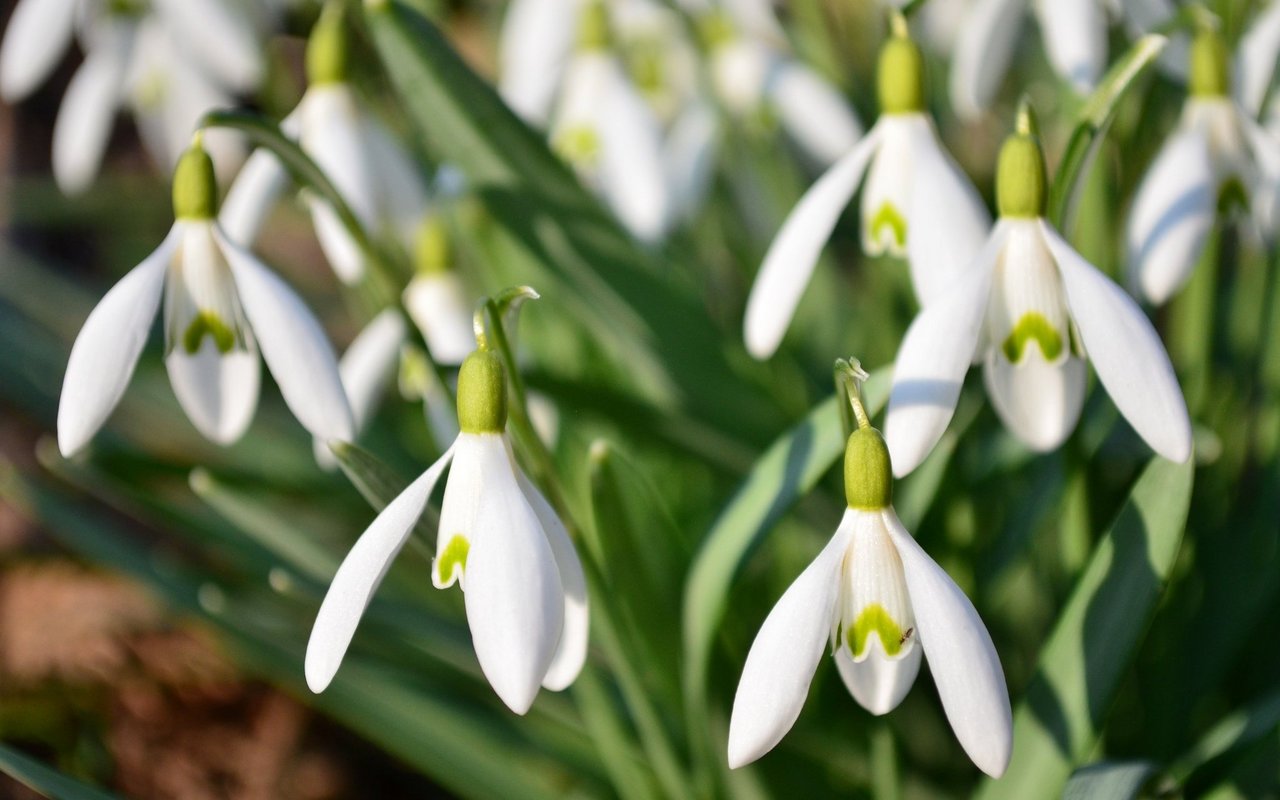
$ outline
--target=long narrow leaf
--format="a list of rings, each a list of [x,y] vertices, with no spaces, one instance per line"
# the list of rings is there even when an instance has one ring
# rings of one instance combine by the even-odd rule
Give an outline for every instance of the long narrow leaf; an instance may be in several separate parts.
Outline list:
[[[53,800],[112,800],[112,795],[83,783],[17,751],[0,744],[0,770],[18,782],[38,793]]]

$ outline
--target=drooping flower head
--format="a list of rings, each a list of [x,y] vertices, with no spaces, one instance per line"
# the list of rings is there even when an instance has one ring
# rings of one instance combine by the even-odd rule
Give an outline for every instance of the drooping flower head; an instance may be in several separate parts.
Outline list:
[[[349,81],[350,29],[340,4],[331,3],[326,6],[309,37],[306,62],[309,86],[295,109],[281,123],[282,132],[295,139],[323,171],[366,231],[409,240],[427,205],[427,186],[418,164],[362,101]],[[222,223],[232,239],[248,247],[254,242],[269,211],[289,183],[287,172],[274,154],[261,148],[253,153],[228,193],[221,215]],[[357,284],[365,274],[365,256],[329,202],[308,192],[305,196],[319,243],[336,275],[347,284]]]
[[[892,480],[889,452],[882,437],[862,414],[846,445],[844,470],[847,510],[832,540],[787,590],[766,619],[750,649],[734,701],[730,725],[728,755],[730,767],[739,767],[760,758],[780,741],[800,715],[812,677],[825,650],[830,650],[842,679],[857,702],[873,714],[883,715],[897,707],[915,681],[922,658],[927,657],[947,717],[963,749],[980,769],[996,778],[1004,772],[1011,754],[1012,729],[1010,705],[1002,668],[990,637],[975,608],[955,582],[921,548],[899,520],[892,506]]]
[[[1280,47],[1280,6],[1274,6],[1254,30],[1274,28],[1273,40],[1260,42],[1247,36],[1237,66],[1240,79],[1232,83],[1230,54],[1219,32],[1206,25],[1196,36],[1189,51],[1189,94],[1177,129],[1160,150],[1137,191],[1126,231],[1128,278],[1133,290],[1154,304],[1162,304],[1186,284],[1203,251],[1216,219],[1224,209],[1245,208],[1252,212],[1252,229],[1263,237],[1273,237],[1279,225],[1280,196],[1280,140],[1260,126],[1253,116],[1260,106],[1259,74],[1270,79]]]
[[[882,115],[870,131],[806,192],[784,223],[766,255],[748,300],[743,330],[747,348],[757,358],[768,358],[779,345],[821,252],[843,210],[862,184],[861,223],[863,249],[871,255],[888,254],[907,258],[917,296],[926,307],[944,291],[981,245],[990,223],[985,206],[966,177],[943,149],[924,106],[924,60],[900,17],[895,17],[893,33],[880,52],[877,83]],[[928,226],[917,221],[920,216],[930,219]]]
[[[467,618],[480,667],[502,701],[519,715],[527,712],[541,686],[556,691],[566,688],[580,672],[586,656],[588,613],[585,578],[572,542],[555,512],[518,466],[506,435],[507,401],[505,366],[495,353],[481,348],[465,359],[458,377],[458,420],[461,432],[442,456],[379,514],[342,562],[320,608],[307,649],[305,668],[308,685],[314,692],[324,691],[337,671],[363,614],[385,573],[414,528],[446,466],[453,462],[444,494],[431,581],[440,589],[457,583],[464,589]]]
[[[123,396],[164,296],[165,363],[177,398],[194,425],[207,438],[226,445],[243,435],[256,409],[259,385],[259,348],[290,409],[309,432],[323,439],[351,440],[353,427],[350,409],[342,386],[334,353],[321,327],[297,295],[253,255],[228,239],[214,219],[217,192],[212,162],[198,137],[180,160],[174,176],[173,193],[175,223],[161,245],[111,289],[87,319],[71,351],[59,406],[58,436],[61,452],[68,456],[84,448]]]
[[[922,310],[909,328],[896,359],[885,431],[898,475],[913,470],[935,446],[953,415],[965,374],[976,359],[982,361],[988,395],[1002,421],[1017,438],[1035,451],[1058,448],[1075,427],[1082,409],[1086,383],[1085,359],[1092,362],[1100,380],[1122,414],[1149,445],[1162,456],[1180,463],[1190,457],[1190,421],[1179,385],[1158,334],[1133,300],[1071,247],[1043,216],[1047,187],[1044,160],[1029,107],[1023,105],[1016,132],[1005,141],[998,163],[997,192],[1000,217],[981,252],[944,298]]]

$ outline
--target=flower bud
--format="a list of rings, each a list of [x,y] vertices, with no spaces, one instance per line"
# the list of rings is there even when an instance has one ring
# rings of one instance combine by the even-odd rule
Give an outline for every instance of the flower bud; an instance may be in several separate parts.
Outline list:
[[[457,395],[458,422],[463,433],[500,433],[504,430],[507,417],[507,397],[504,367],[499,357],[491,351],[477,349],[464,360],[459,373]]]
[[[311,32],[306,51],[306,70],[310,85],[318,85],[345,82],[348,76],[349,36],[341,5],[330,4],[325,7]]]
[[[1201,97],[1223,97],[1229,93],[1229,73],[1227,48],[1220,35],[1212,29],[1204,28],[1198,32],[1192,43],[1190,51],[1190,69],[1189,86],[1191,95]]]
[[[209,155],[202,146],[201,138],[198,133],[191,146],[181,155],[175,168],[172,189],[172,198],[174,214],[177,219],[208,220],[215,216],[217,207],[217,188],[213,164]]]
[[[908,36],[904,23],[900,26],[895,24],[894,32],[881,48],[878,61],[877,74],[878,98],[881,112],[888,114],[903,114],[921,112],[925,107],[924,88],[924,60],[918,45]]]
[[[887,508],[892,504],[892,474],[890,457],[886,443],[879,431],[870,427],[863,427],[854,431],[847,440],[844,465],[844,478],[848,508],[867,510],[877,510]]]

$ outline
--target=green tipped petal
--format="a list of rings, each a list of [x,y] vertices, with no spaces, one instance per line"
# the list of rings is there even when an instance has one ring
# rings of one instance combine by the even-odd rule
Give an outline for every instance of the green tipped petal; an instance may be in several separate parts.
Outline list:
[[[477,350],[469,355],[464,361],[459,372],[457,396],[457,406],[460,429],[464,433],[501,433],[505,428],[507,413],[507,397],[504,367],[499,357],[491,351]]]
[[[436,584],[446,586],[452,582],[455,574],[464,572],[469,551],[469,540],[461,534],[454,534],[435,562],[436,576]]]
[[[1061,335],[1044,316],[1036,312],[1028,312],[1022,316],[1012,331],[1002,344],[1002,349],[1009,362],[1016,364],[1021,361],[1028,343],[1035,341],[1046,361],[1054,361],[1063,351],[1063,341]]]
[[[844,473],[847,503],[851,509],[877,510],[889,507],[892,502],[892,473],[887,445],[879,431],[869,427],[856,429],[848,438],[845,456]]]
[[[236,344],[236,335],[232,328],[212,311],[202,310],[195,317],[182,335],[182,347],[189,355],[197,353],[205,336],[211,337],[220,353],[225,354],[230,352]]]
[[[870,604],[862,610],[852,625],[845,630],[846,643],[854,658],[859,658],[864,655],[870,635],[876,633],[887,656],[898,656],[913,631],[904,632],[899,624],[893,620],[888,611],[881,604]]]

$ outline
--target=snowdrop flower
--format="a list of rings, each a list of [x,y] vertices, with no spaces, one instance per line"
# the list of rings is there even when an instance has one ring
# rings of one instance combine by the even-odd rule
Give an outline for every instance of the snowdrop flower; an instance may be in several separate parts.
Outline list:
[[[582,183],[598,194],[633,235],[644,241],[655,241],[664,234],[670,218],[662,155],[662,130],[657,118],[625,73],[617,57],[609,50],[610,34],[609,20],[604,2],[590,2],[584,6],[578,18],[576,49],[567,65],[550,126],[552,146],[574,169]]]
[[[997,192],[1000,217],[982,251],[944,299],[925,307],[910,326],[896,359],[886,425],[887,438],[897,475],[909,473],[927,456],[941,436],[953,414],[965,374],[973,361],[983,361],[987,392],[999,416],[1014,435],[1035,451],[1055,449],[1073,430],[1081,411],[1086,383],[1085,358],[1092,362],[1104,388],[1139,435],[1161,456],[1180,463],[1190,457],[1191,439],[1188,412],[1169,359],[1153,327],[1130,297],[1075,251],[1043,216],[1047,182],[1043,157],[1028,108],[1019,112],[1017,132],[1007,140],[998,159]]]
[[[318,322],[292,290],[252,255],[228,239],[214,220],[217,193],[212,164],[198,138],[178,163],[173,184],[175,223],[161,245],[111,289],[90,315],[72,347],[57,415],[60,452],[69,457],[86,445],[120,400],[140,355],[163,294],[167,368],[177,399],[195,426],[206,437],[223,445],[236,441],[246,429],[256,408],[259,386],[259,348],[291,411],[313,435],[326,439],[351,440],[353,424],[334,354]]]
[[[829,166],[855,146],[863,131],[856,115],[842,94],[825,79],[787,52],[784,34],[767,2],[726,2],[722,8],[714,4],[686,0],[686,5],[704,7],[699,26],[707,46],[712,85],[723,106],[737,119],[765,116],[776,118],[785,132],[807,156],[819,165]]]
[[[458,416],[462,432],[439,460],[384,509],[362,535],[339,568],[318,613],[306,653],[305,670],[308,684],[314,692],[324,691],[333,678],[372,595],[414,527],[447,464],[454,462],[445,490],[432,573],[433,585],[444,589],[456,582],[464,589],[467,618],[481,670],[504,703],[519,715],[528,711],[541,685],[556,692],[569,686],[580,671],[586,656],[588,610],[585,581],[580,561],[563,526],[547,502],[517,466],[505,433],[507,392],[503,364],[494,353],[481,348],[464,361],[458,380]]]
[[[958,33],[952,61],[950,91],[953,107],[962,118],[977,118],[989,107],[1009,68],[1026,14],[1033,9],[1039,21],[1048,59],[1055,72],[1081,93],[1091,92],[1107,63],[1107,0],[976,0]]]
[[[424,338],[435,363],[452,366],[460,364],[473,348],[472,312],[475,304],[468,294],[454,266],[448,230],[443,220],[436,215],[430,215],[424,221],[419,231],[415,248],[416,274],[404,291],[403,300],[406,309]]]
[[[764,622],[748,654],[733,704],[728,745],[729,766],[736,769],[761,757],[780,741],[800,715],[814,673],[828,644],[845,685],[857,702],[873,714],[884,715],[899,705],[915,680],[923,657],[927,657],[943,708],[961,746],[980,769],[994,778],[1004,774],[1012,749],[1011,711],[1005,680],[992,640],[971,602],[943,569],[927,555],[901,523],[893,508],[889,453],[882,437],[862,416],[861,425],[847,440],[844,467],[847,509],[833,538],[783,595]]]
[[[9,103],[24,99],[47,79],[76,36],[86,56],[67,89],[54,127],[53,171],[60,188],[69,195],[85,190],[97,175],[116,114],[123,105],[133,109],[148,148],[165,170],[173,167],[201,116],[211,108],[232,105],[232,94],[253,89],[261,78],[264,65],[251,23],[223,0],[116,0],[22,0],[16,5],[0,49],[0,96]],[[238,139],[221,132],[208,140],[221,170],[239,159]]]
[[[308,90],[280,126],[324,171],[362,225],[372,235],[386,230],[399,236],[409,236],[421,218],[427,199],[427,187],[417,164],[358,97],[348,80],[348,31],[340,4],[327,5],[313,30],[307,47]],[[250,157],[224,202],[221,219],[230,238],[247,246],[255,240],[269,209],[288,184],[288,174],[273,154],[260,148]],[[347,284],[357,284],[364,276],[364,255],[330,204],[309,193],[305,197],[321,248],[338,277]]]
[[[866,174],[860,205],[863,250],[874,255],[887,253],[907,258],[918,298],[926,307],[938,298],[981,245],[990,223],[986,208],[968,180],[942,148],[931,120],[924,112],[923,59],[915,43],[907,37],[905,23],[898,16],[894,33],[881,50],[878,69],[878,90],[882,115],[867,135],[812,186],[791,212],[768,250],[748,300],[744,326],[746,346],[755,358],[767,358],[776,350],[788,326],[826,240]],[[927,226],[916,221],[922,214],[932,219]]]
[[[1280,140],[1257,124],[1253,115],[1261,105],[1261,94],[1254,95],[1262,74],[1269,82],[1280,46],[1280,5],[1275,5],[1246,38],[1238,67],[1243,67],[1236,100],[1228,94],[1230,83],[1226,48],[1217,32],[1203,29],[1194,39],[1190,53],[1190,91],[1178,129],[1162,147],[1137,191],[1125,234],[1130,286],[1153,304],[1163,304],[1188,281],[1221,208],[1234,200],[1249,206],[1258,233],[1269,236],[1276,232],[1277,195],[1280,191]]]

